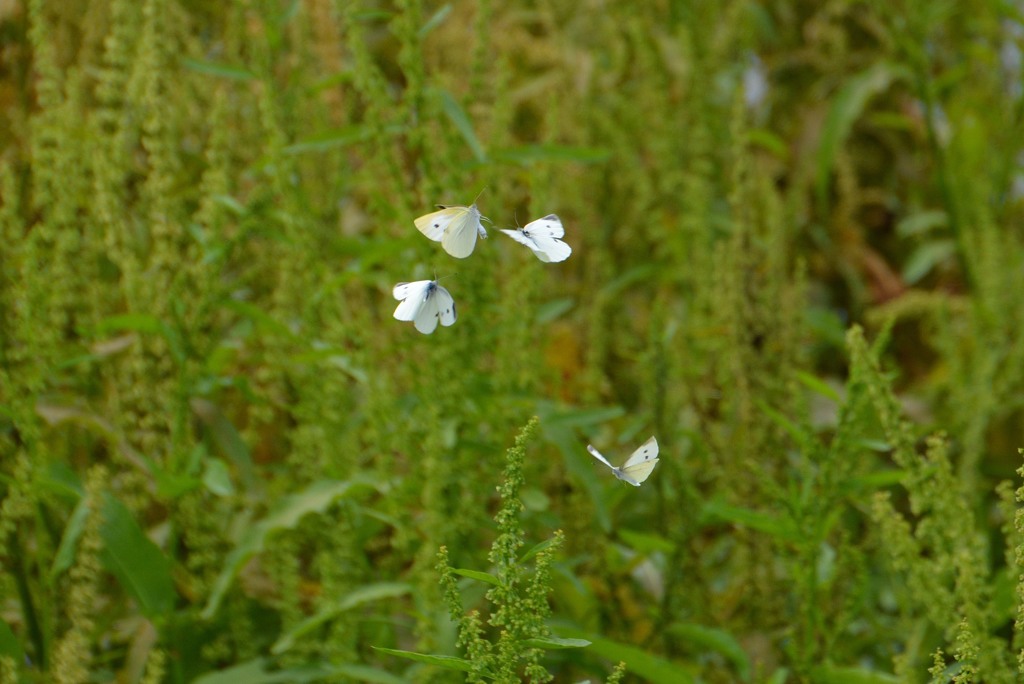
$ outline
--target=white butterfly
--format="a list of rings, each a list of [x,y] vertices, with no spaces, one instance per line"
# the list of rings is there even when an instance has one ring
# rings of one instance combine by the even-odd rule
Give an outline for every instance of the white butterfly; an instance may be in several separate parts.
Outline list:
[[[620,469],[614,466],[606,459],[591,445],[586,446],[589,453],[609,467],[617,478],[638,487],[648,478],[658,462],[659,447],[656,440],[653,436],[632,453]]]
[[[393,291],[394,298],[401,301],[394,313],[395,318],[402,321],[413,321],[417,330],[425,334],[431,334],[436,328],[439,320],[443,326],[451,326],[456,321],[457,315],[454,300],[448,291],[434,280],[424,280],[408,283],[400,283],[394,286]]]
[[[431,240],[441,242],[446,252],[457,258],[465,258],[473,252],[478,234],[483,240],[489,236],[481,223],[481,219],[486,220],[474,204],[469,207],[437,205],[441,210],[417,218],[414,222],[418,230]]]
[[[516,230],[500,229],[516,241],[529,247],[542,262],[550,263],[563,261],[569,257],[572,251],[569,245],[561,240],[564,235],[564,229],[560,220],[555,214],[550,214],[542,218],[528,223],[524,228]]]

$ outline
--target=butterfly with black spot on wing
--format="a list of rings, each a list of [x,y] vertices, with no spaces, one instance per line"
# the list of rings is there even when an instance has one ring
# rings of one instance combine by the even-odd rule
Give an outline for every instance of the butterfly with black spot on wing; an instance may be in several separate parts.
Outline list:
[[[394,313],[394,318],[401,321],[412,321],[419,332],[430,335],[436,328],[439,322],[445,326],[451,326],[456,321],[457,315],[454,300],[448,291],[435,280],[424,280],[398,284],[393,287],[393,297],[400,302]]]
[[[588,444],[587,449],[589,453],[610,468],[617,478],[634,486],[639,487],[651,474],[658,462],[659,446],[653,435],[649,440],[636,449],[621,467],[615,467],[592,446]]]
[[[417,229],[432,241],[441,242],[443,249],[455,258],[466,258],[474,251],[477,235],[485,240],[488,236],[480,220],[489,220],[481,214],[475,203],[468,207],[437,205],[440,210],[415,219],[414,223]]]
[[[540,261],[547,263],[552,263],[564,261],[571,255],[572,251],[571,247],[560,239],[564,236],[564,228],[558,216],[554,214],[550,214],[542,218],[531,222],[522,228],[514,230],[499,229],[516,241],[530,248]]]

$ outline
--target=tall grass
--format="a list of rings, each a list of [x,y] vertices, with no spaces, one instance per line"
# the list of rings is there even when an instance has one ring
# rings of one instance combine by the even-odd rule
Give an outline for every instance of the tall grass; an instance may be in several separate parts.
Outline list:
[[[28,0],[1,6],[0,134],[0,681],[238,682],[313,681],[1010,682],[1024,678],[1024,601],[1020,467],[1024,410],[1023,10],[1014,3],[810,2],[451,2]],[[435,204],[468,204],[479,194],[479,207],[501,228],[557,212],[574,252],[567,262],[547,265],[494,229],[467,260],[453,260],[412,225]],[[394,283],[437,276],[457,299],[459,321],[428,336],[392,319]],[[659,467],[641,489],[624,486],[586,455],[588,441],[621,459],[653,432],[663,448]]]

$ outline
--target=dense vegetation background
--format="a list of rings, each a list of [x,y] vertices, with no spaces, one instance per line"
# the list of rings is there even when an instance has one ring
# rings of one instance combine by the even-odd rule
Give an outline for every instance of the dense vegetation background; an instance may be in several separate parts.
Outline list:
[[[0,3],[0,597],[0,682],[320,682],[590,681],[832,683],[1021,681],[1024,676],[1024,522],[1015,493],[1024,415],[1024,100],[1021,80],[1024,7],[1013,1],[539,1],[526,3],[286,0],[10,0]],[[480,191],[479,206],[500,228],[558,212],[574,251],[568,262],[547,265],[495,230],[467,260],[454,260],[412,227],[435,203],[468,204]],[[393,317],[392,285],[438,274],[457,300],[459,321],[426,337]],[[584,450],[591,441],[618,463],[651,433],[661,441],[662,463],[641,489],[618,482]]]

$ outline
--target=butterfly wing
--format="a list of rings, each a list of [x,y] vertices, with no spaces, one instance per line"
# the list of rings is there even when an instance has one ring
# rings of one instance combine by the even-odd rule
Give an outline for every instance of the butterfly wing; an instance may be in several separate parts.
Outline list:
[[[422,306],[418,311],[413,319],[414,325],[417,330],[424,334],[431,334],[437,327],[439,318],[438,301],[436,294],[436,285],[435,288],[430,290],[426,296]]]
[[[614,471],[616,468],[612,466],[610,462],[598,452],[596,448],[588,444],[587,449],[590,454]]]
[[[426,300],[428,291],[431,281],[424,280],[407,283],[399,283],[393,289],[394,298],[401,301],[394,313],[395,319],[403,321],[414,321],[420,312]]]
[[[459,214],[463,207],[445,207],[438,211],[419,217],[413,221],[418,230],[431,240],[440,242],[443,238],[446,230],[450,224]]]
[[[571,255],[572,251],[568,244],[556,238],[536,237],[537,248],[533,251],[541,261],[547,263],[557,263],[565,260]]]
[[[473,205],[469,207],[453,207],[444,211],[458,211],[444,229],[444,234],[442,240],[442,247],[452,256],[458,258],[465,258],[473,252],[478,235],[487,236],[480,221],[480,211]]]
[[[445,326],[451,326],[457,320],[457,314],[454,300],[450,294],[444,287],[437,285],[432,297],[437,300],[438,317],[441,324]]]
[[[560,220],[557,215],[551,214],[527,224],[522,231],[524,238],[532,241],[533,245],[528,244],[540,261],[547,263],[561,262],[568,258],[572,251],[568,244],[560,240],[564,235],[564,229]]]
[[[531,238],[525,235],[522,230],[516,229],[513,230],[509,229],[499,229],[504,233],[517,242],[526,246],[536,252],[538,248],[537,243]]]
[[[659,448],[656,439],[652,436],[630,456],[621,468],[621,478],[637,487],[648,478],[658,462]]]
[[[542,218],[528,223],[523,229],[524,232],[534,237],[560,238],[564,237],[564,228],[558,216],[554,214],[550,214]]]

